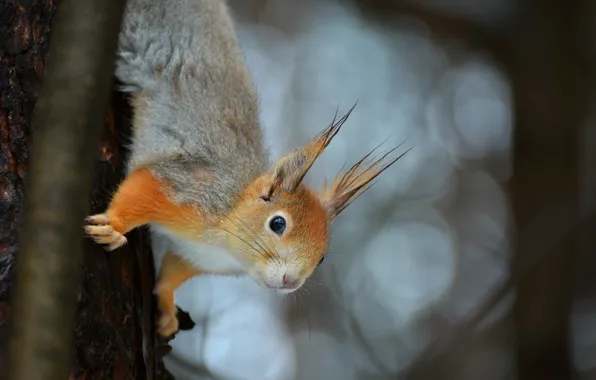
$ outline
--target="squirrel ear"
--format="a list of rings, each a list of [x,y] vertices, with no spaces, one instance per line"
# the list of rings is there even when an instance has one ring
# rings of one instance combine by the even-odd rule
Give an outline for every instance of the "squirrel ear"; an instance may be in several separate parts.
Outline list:
[[[316,160],[330,143],[346,121],[356,105],[356,103],[344,116],[337,120],[337,111],[333,120],[329,126],[322,131],[304,146],[295,150],[279,159],[269,173],[270,181],[269,195],[273,194],[275,191],[280,189],[286,192],[292,192],[296,189]]]
[[[325,184],[323,190],[319,196],[321,202],[328,214],[329,220],[333,220],[337,216],[357,198],[375,184],[372,181],[407,153],[411,148],[394,159],[386,163],[386,158],[400,146],[394,148],[369,164],[365,166],[365,162],[378,147],[376,147],[348,170],[338,174],[329,187]]]

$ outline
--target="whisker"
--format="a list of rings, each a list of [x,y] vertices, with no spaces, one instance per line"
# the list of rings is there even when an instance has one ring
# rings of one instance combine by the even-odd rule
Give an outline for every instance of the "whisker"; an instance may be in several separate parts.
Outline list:
[[[271,250],[275,252],[276,259],[279,264],[282,264],[281,259],[281,258],[277,252],[274,247],[274,243],[271,235],[269,234],[264,234],[268,237],[267,238],[269,245],[270,248],[271,246]]]
[[[260,256],[266,259],[272,258],[273,256],[269,250],[264,247],[256,237],[257,237],[254,231],[250,230],[247,225],[238,218],[235,218],[244,226],[240,226],[236,223],[230,220],[238,229],[242,231],[248,235],[252,238],[251,243],[255,245],[260,248],[260,251],[255,248],[254,249],[259,252]]]
[[[308,283],[311,283],[326,289],[333,290],[335,289],[331,286],[332,285],[326,283],[322,281],[318,281],[313,279],[311,280],[309,280]]]
[[[254,239],[256,244],[267,254],[269,258],[279,262],[280,260],[279,256],[272,247],[272,244],[268,245],[264,242],[259,234],[258,234],[243,221],[237,218],[239,222],[243,224],[247,232],[250,232],[250,234]]]
[[[241,241],[253,250],[257,255],[266,259],[267,257],[265,252],[256,248],[254,244],[256,242],[252,241],[250,242],[237,234],[232,232],[232,231],[225,229],[224,230]],[[240,230],[241,229],[234,221],[229,218],[227,218],[236,228]]]
[[[260,254],[262,253],[253,246],[246,240],[240,236],[227,229],[222,229],[226,232],[230,234],[238,239],[244,243],[255,252],[258,254]]]
[[[311,339],[311,325],[310,316],[307,304],[306,303],[303,298],[303,295],[304,287],[300,287],[296,292],[301,301],[302,305],[303,305],[303,309],[306,313],[308,325],[309,339]]]
[[[304,292],[306,296],[312,302],[319,313],[322,313],[322,309],[321,308],[317,302],[316,298],[312,296],[308,288],[304,287]]]
[[[250,230],[246,224],[239,218],[235,217],[235,220],[241,223],[243,225],[241,226],[236,223],[231,219],[229,219],[234,225],[235,227],[249,235],[254,238],[255,234],[254,231]],[[253,241],[254,245],[255,244],[264,251],[266,251],[266,249],[259,244],[258,245],[258,241]]]

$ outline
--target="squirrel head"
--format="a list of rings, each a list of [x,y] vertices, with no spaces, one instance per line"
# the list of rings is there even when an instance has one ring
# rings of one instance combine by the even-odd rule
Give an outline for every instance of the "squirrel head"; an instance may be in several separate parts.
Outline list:
[[[330,224],[344,209],[371,186],[373,180],[406,153],[388,162],[386,158],[394,149],[372,162],[365,163],[376,148],[355,164],[348,170],[340,172],[331,183],[320,191],[314,191],[301,182],[315,161],[329,144],[345,122],[354,108],[353,106],[339,121],[335,117],[332,123],[304,146],[280,158],[267,173],[259,177],[243,190],[235,207],[224,221],[224,229],[228,234],[229,247],[246,260],[248,273],[261,285],[274,289],[281,293],[289,293],[299,289],[323,261],[329,244]]]

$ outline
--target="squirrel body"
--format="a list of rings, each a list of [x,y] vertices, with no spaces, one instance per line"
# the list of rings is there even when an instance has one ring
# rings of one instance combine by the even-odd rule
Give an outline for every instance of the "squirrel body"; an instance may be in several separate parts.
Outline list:
[[[134,94],[134,133],[128,165],[129,173],[140,167],[150,166],[159,179],[168,181],[173,187],[171,194],[176,202],[197,204],[210,213],[226,213],[233,204],[229,194],[238,194],[244,187],[267,169],[268,156],[258,118],[258,99],[252,80],[243,60],[226,3],[221,0],[129,0],[120,36],[116,76],[124,85],[121,89]],[[195,171],[200,176],[206,173],[205,168],[209,173],[209,180],[198,183],[189,173]]]
[[[317,192],[301,183],[309,169],[339,131],[352,110],[337,119],[305,145],[270,163],[258,117],[258,100],[255,87],[243,59],[228,7],[224,0],[128,0],[121,32],[115,76],[123,83],[122,90],[130,93],[133,111],[133,129],[126,178],[118,187],[106,212],[88,217],[85,229],[87,235],[111,252],[126,243],[125,234],[136,227],[149,224],[153,241],[165,245],[155,291],[161,316],[158,321],[159,333],[167,337],[178,330],[173,292],[188,279],[203,274],[228,275],[247,274],[263,286],[285,293],[299,289],[322,261],[328,248],[330,224],[349,204],[370,187],[372,181],[398,159],[386,160],[387,154],[369,163],[370,153],[349,169],[338,174],[330,185]]]

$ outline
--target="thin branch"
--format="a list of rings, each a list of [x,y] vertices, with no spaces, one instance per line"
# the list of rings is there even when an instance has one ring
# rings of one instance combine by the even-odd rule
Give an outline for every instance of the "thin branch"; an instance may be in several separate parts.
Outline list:
[[[107,2],[103,0],[65,0],[60,3],[52,35],[51,54],[43,88],[36,109],[32,125],[35,135],[29,169],[29,180],[25,209],[27,213],[20,240],[21,250],[17,257],[17,280],[15,292],[12,296],[13,310],[8,380],[65,379],[69,376],[76,301],[80,278],[83,240],[82,221],[88,210],[93,163],[98,149],[101,129],[112,83],[111,78],[120,22],[125,1]]]

